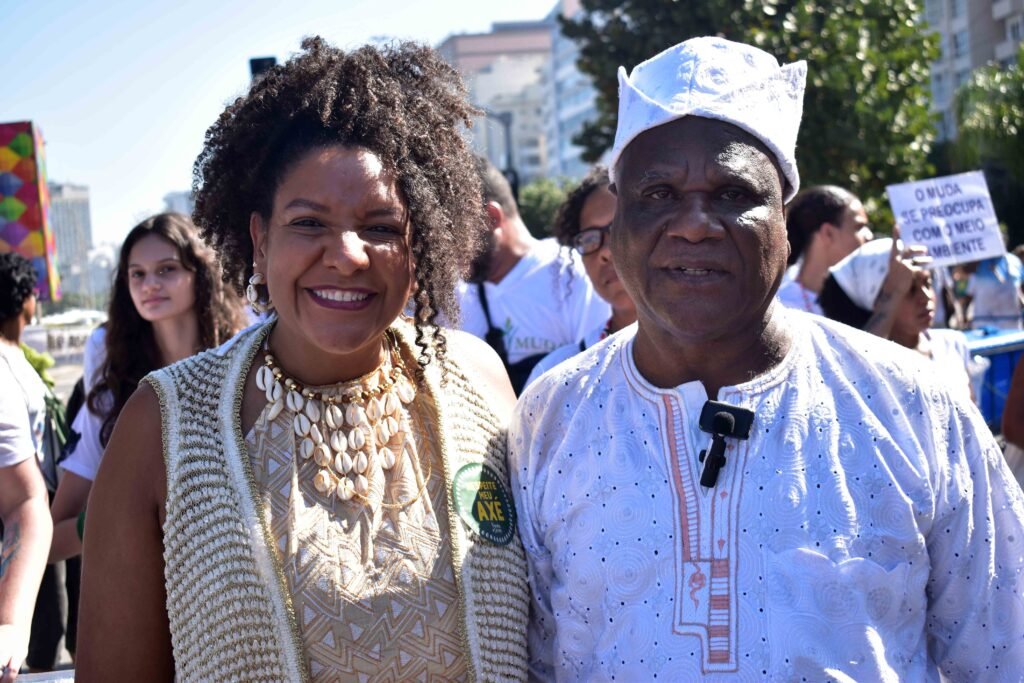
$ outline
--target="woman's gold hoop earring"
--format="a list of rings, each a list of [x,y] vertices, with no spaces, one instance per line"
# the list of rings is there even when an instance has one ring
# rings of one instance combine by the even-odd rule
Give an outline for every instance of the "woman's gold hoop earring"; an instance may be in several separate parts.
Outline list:
[[[250,305],[255,312],[259,314],[263,314],[273,310],[274,306],[270,299],[268,289],[267,296],[263,299],[260,298],[260,294],[257,287],[261,286],[265,286],[266,278],[262,273],[256,272],[249,278],[246,290],[246,297]]]

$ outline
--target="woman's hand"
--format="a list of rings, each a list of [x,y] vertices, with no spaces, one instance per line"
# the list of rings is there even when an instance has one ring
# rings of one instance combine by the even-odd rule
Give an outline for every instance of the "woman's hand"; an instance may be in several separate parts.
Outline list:
[[[933,260],[927,254],[927,249],[922,246],[915,246],[903,247],[899,238],[900,232],[898,227],[894,227],[892,248],[890,252],[888,272],[880,290],[879,297],[886,292],[898,297],[906,294],[913,285],[916,273],[927,268]],[[876,311],[879,304],[876,299]]]
[[[904,247],[899,238],[900,234],[898,226],[894,226],[892,247],[890,253],[887,273],[874,303],[873,313],[864,328],[867,332],[889,339],[901,302],[911,290],[918,275],[928,268],[932,260],[927,254],[927,248],[920,246]]]
[[[27,653],[29,636],[29,629],[16,626],[12,624],[0,624],[0,683],[8,683],[15,680]]]

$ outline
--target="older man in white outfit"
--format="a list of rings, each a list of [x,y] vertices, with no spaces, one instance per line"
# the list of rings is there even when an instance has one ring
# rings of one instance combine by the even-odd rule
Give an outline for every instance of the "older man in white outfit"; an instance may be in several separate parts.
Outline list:
[[[785,310],[773,300],[789,254],[783,207],[799,188],[795,151],[806,71],[804,63],[782,66],[764,51],[714,37],[683,42],[620,75],[619,124],[612,158],[617,210],[610,234],[617,268],[638,309],[639,321],[541,377],[521,398],[510,434],[513,484],[534,597],[530,630],[531,669],[537,680],[939,681],[1020,680],[1024,667],[1024,500],[977,410],[965,396],[947,390],[919,354],[816,316]]]

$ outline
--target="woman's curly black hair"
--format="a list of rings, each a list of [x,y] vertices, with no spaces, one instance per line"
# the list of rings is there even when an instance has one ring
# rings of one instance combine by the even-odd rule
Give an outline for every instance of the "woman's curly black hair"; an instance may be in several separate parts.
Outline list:
[[[557,211],[552,230],[553,235],[562,247],[572,247],[574,238],[581,230],[580,221],[582,210],[586,201],[594,191],[610,183],[608,169],[602,165],[595,165],[578,185],[569,192],[566,198]]]
[[[582,210],[587,200],[595,190],[610,184],[608,169],[602,165],[595,165],[577,186],[572,189],[557,210],[552,228],[552,234],[561,246],[564,260],[568,267],[569,278],[567,288],[567,296],[571,295],[573,269],[571,266],[578,255],[573,246],[574,237],[582,230],[580,225]]]
[[[459,318],[455,288],[472,255],[482,246],[486,223],[473,156],[461,132],[478,112],[468,102],[466,90],[457,72],[428,47],[408,42],[387,47],[365,46],[349,53],[333,47],[317,36],[302,41],[302,52],[267,73],[225,111],[206,134],[206,143],[193,168],[194,218],[205,239],[220,253],[225,280],[241,291],[252,273],[253,250],[248,227],[253,210],[269,220],[275,192],[286,170],[311,149],[337,144],[366,148],[379,156],[386,170],[393,174],[411,215],[411,252],[416,264],[413,306],[421,366],[434,354],[443,358],[446,340],[433,323],[440,312],[452,323]]]
[[[37,282],[38,275],[30,260],[14,252],[0,254],[0,292],[4,293],[0,299],[0,323],[4,323],[22,314],[25,301],[33,295]]]

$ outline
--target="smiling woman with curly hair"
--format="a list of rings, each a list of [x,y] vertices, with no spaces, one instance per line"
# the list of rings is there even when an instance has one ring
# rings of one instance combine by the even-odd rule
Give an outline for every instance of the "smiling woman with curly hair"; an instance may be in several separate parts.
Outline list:
[[[122,412],[96,482],[86,532],[78,679],[191,680],[487,679],[525,680],[526,569],[507,480],[505,428],[515,399],[498,358],[481,340],[433,325],[439,315],[456,321],[455,285],[481,242],[484,226],[478,177],[462,133],[475,114],[457,74],[430,49],[413,44],[340,51],[313,37],[298,56],[274,69],[226,109],[209,131],[194,170],[195,220],[221,259],[224,275],[268,319],[219,348],[149,375]],[[124,490],[135,492],[125,510]]]
[[[273,199],[286,171],[309,150],[339,144],[371,150],[394,182],[413,226],[408,245],[415,263],[414,316],[421,334],[429,335],[441,352],[445,339],[436,328],[427,328],[439,311],[456,320],[455,285],[470,256],[482,247],[484,217],[471,155],[458,125],[468,126],[476,112],[466,99],[464,89],[454,72],[426,48],[408,44],[394,51],[365,47],[349,55],[329,47],[321,38],[311,38],[303,42],[304,54],[267,74],[246,98],[238,99],[207,132],[207,144],[194,165],[196,204],[194,216],[206,239],[220,252],[226,279],[242,290],[252,274],[253,242],[250,238],[251,216],[255,211],[264,221],[271,216]]]

